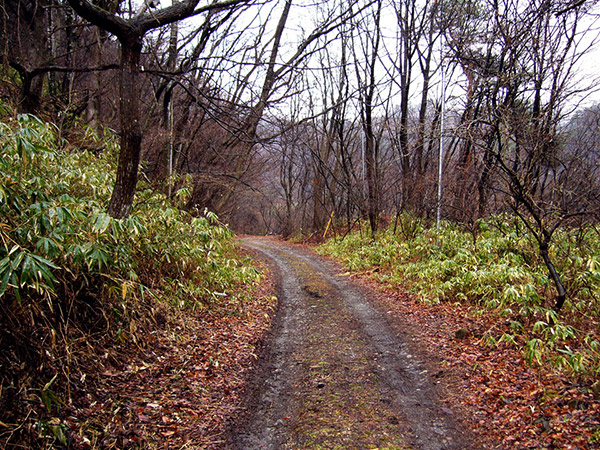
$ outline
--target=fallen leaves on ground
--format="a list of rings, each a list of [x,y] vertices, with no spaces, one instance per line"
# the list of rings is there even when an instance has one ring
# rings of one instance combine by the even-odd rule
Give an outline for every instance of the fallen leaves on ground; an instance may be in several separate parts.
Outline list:
[[[276,302],[271,281],[265,281],[259,288],[245,296],[243,304],[234,297],[223,298],[217,306],[196,311],[183,311],[176,326],[153,330],[147,334],[143,352],[135,348],[113,357],[114,361],[100,376],[88,378],[73,395],[75,399],[64,424],[71,430],[72,449],[102,448],[107,449],[176,449],[183,448],[220,449],[227,422],[235,413],[243,396],[246,383],[255,364],[263,337],[270,324]]]

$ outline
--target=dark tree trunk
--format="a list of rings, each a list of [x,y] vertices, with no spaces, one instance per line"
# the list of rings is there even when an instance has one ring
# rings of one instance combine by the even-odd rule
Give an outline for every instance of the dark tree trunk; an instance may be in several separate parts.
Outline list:
[[[549,252],[549,243],[545,241],[539,244],[540,253],[549,272],[549,277],[554,283],[557,290],[557,295],[556,302],[554,308],[555,312],[559,312],[563,306],[565,302],[567,293],[565,288],[562,283],[559,275],[550,257]]]
[[[401,111],[399,137],[399,156],[401,164],[402,176],[402,209],[411,209],[412,205],[413,181],[414,183],[413,175],[411,172],[411,167],[409,150],[408,146],[409,141],[408,136],[408,100],[409,92],[408,85],[402,88]]]
[[[327,215],[325,191],[325,181],[324,176],[320,167],[321,162],[320,161],[315,164],[313,184],[313,222],[312,227],[313,231],[319,231],[324,229],[327,221]]]
[[[485,149],[482,173],[478,181],[477,186],[479,196],[478,201],[478,217],[484,217],[486,213],[488,205],[489,183],[492,171],[493,159],[493,154],[490,148],[493,144],[493,136],[489,136],[485,139],[488,144]]]
[[[372,235],[375,235],[378,230],[379,202],[378,189],[378,180],[375,155],[375,145],[372,127],[369,117],[369,121],[367,125],[365,149],[365,159],[367,186],[367,202],[368,216]]]
[[[374,41],[372,43],[372,52],[367,66],[368,74],[368,82],[365,87],[365,91],[362,108],[363,108],[363,126],[365,142],[365,162],[367,189],[367,210],[372,236],[374,236],[378,230],[379,206],[379,179],[377,159],[377,146],[373,126],[373,103],[376,87],[376,83],[375,72],[381,34],[380,23],[382,4],[380,0],[377,4],[377,9],[374,17],[375,33]]]
[[[107,212],[113,217],[119,219],[127,216],[132,205],[136,187],[141,150],[142,132],[140,122],[140,114],[138,93],[139,65],[142,46],[141,36],[133,35],[121,39],[120,101],[120,138],[121,150],[119,156],[116,181]]]
[[[39,111],[45,74],[37,75],[33,75],[28,72],[20,73],[22,83],[18,108],[19,113],[30,114],[37,114]]]

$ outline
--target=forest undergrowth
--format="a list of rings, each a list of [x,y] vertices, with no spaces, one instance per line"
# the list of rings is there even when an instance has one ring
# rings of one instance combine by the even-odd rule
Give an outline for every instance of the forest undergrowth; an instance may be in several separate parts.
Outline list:
[[[563,229],[558,232],[552,252],[556,267],[568,291],[568,300],[560,311],[553,310],[555,292],[535,243],[519,219],[507,215],[492,217],[479,223],[476,232],[466,230],[455,224],[445,223],[439,230],[409,215],[402,215],[397,222],[373,238],[357,229],[346,236],[332,238],[319,247],[319,251],[345,263],[349,270],[377,283],[387,294],[388,303],[417,328],[434,353],[438,354],[447,367],[458,367],[460,382],[456,382],[456,400],[476,409],[474,426],[507,448],[600,448],[600,277],[600,231],[594,223],[575,229]]]
[[[190,193],[185,180],[179,180],[172,200],[143,181],[138,184],[139,193],[128,219],[116,220],[105,213],[112,186],[118,152],[117,138],[109,129],[100,137],[87,127],[74,125],[67,137],[53,125],[30,115],[16,115],[6,106],[0,104],[0,387],[0,448],[154,448],[159,440],[185,442],[192,428],[201,444],[203,433],[218,434],[227,415],[220,403],[234,404],[259,342],[257,337],[267,328],[275,299],[258,285],[264,277],[251,260],[240,254],[233,242],[234,233],[209,211],[186,212],[183,208]],[[134,379],[142,377],[151,391],[136,393]],[[194,414],[178,414],[184,408],[193,409]]]

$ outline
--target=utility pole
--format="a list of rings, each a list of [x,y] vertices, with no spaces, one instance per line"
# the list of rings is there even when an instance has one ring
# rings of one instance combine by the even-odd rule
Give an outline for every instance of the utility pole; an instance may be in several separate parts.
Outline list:
[[[169,138],[167,164],[168,198],[172,198],[173,178],[173,168],[174,138],[174,90],[175,86],[174,84],[170,87],[171,93],[168,108],[168,126]],[[178,22],[173,22],[170,26],[169,52],[168,67],[169,71],[173,72],[176,66],[178,37]],[[175,0],[172,0],[172,5],[176,4]]]
[[[172,97],[170,103],[169,101],[168,118],[169,138],[167,178],[168,178],[168,198],[172,198],[172,192],[173,182],[172,178],[173,174],[173,164],[174,142],[174,120],[173,101]]]
[[[444,149],[444,144],[443,140],[444,134],[445,99],[445,75],[443,55],[443,36],[440,40],[441,44],[440,48],[441,68],[441,100],[440,123],[439,151],[438,174],[438,182],[437,205],[436,226],[439,230],[441,218],[442,194],[443,157]]]

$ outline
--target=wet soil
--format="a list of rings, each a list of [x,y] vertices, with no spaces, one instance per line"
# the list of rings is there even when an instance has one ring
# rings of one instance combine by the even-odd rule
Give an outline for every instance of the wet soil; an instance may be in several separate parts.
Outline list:
[[[274,239],[253,237],[241,239],[243,245],[263,255],[273,267],[278,280],[279,310],[246,401],[228,433],[227,449],[414,449],[433,450],[474,448],[458,424],[457,415],[439,400],[435,379],[430,376],[430,367],[409,343],[406,333],[399,333],[386,312],[377,308],[371,299],[373,293],[349,280],[339,267],[307,250]]]

